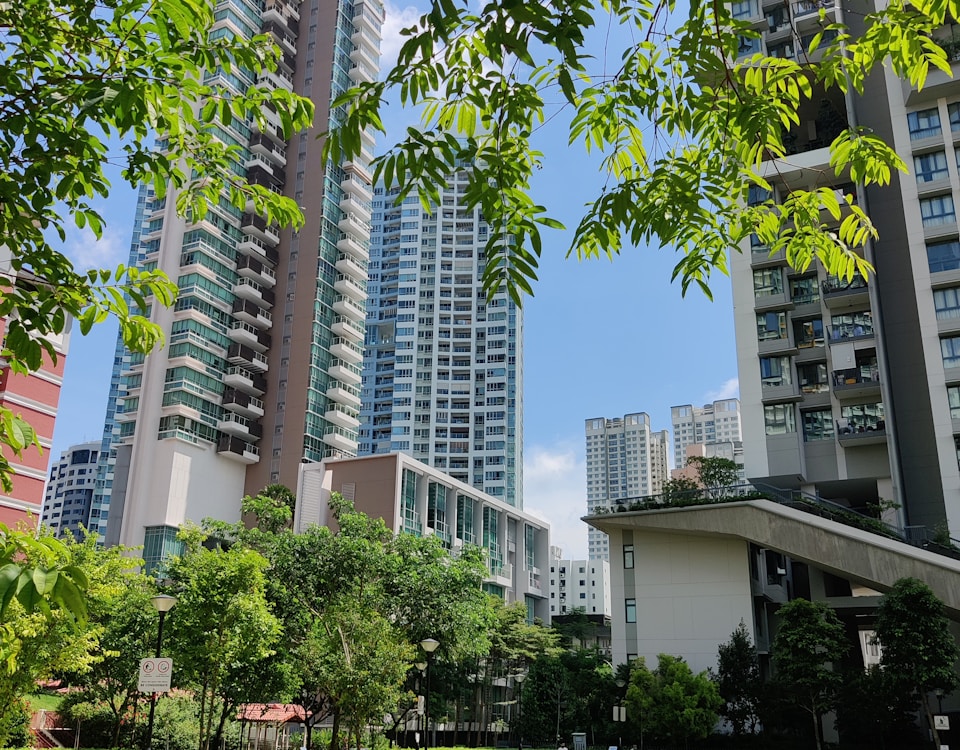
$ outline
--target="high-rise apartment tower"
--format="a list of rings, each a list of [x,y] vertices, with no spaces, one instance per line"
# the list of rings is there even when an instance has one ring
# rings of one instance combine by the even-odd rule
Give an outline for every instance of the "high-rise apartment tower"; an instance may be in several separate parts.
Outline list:
[[[463,206],[468,174],[463,171],[453,175],[441,193],[441,204],[426,212],[415,193],[396,206],[397,190],[377,186],[374,197],[367,312],[367,333],[363,374],[360,451],[362,455],[402,451],[514,507],[522,508],[522,446],[523,405],[522,312],[504,291],[487,300],[481,281],[485,265],[484,249],[491,228],[477,210]]]
[[[175,195],[162,202],[146,196],[138,211],[139,249],[144,267],[163,269],[180,287],[174,309],[152,308],[151,317],[167,332],[167,347],[148,356],[120,356],[121,380],[112,408],[117,426],[111,438],[112,470],[103,472],[98,512],[99,530],[108,543],[145,544],[144,557],[150,566],[176,547],[176,530],[186,519],[238,519],[241,496],[276,481],[295,487],[300,462],[356,453],[370,218],[372,135],[364,136],[364,154],[349,163],[324,162],[319,135],[342,116],[330,103],[353,84],[377,78],[383,9],[379,0],[268,0],[264,3],[221,0],[213,33],[239,35],[270,34],[283,52],[277,71],[260,73],[260,82],[308,96],[316,105],[315,127],[284,142],[276,115],[266,110],[268,125],[262,131],[251,121],[222,126],[221,138],[241,149],[237,165],[251,180],[297,200],[307,220],[298,232],[273,226],[257,215],[234,210],[224,200],[197,222],[189,225],[174,213]],[[217,74],[227,88],[252,84],[241,69]]]
[[[720,442],[734,442],[742,440],[740,420],[740,401],[736,399],[723,399],[698,407],[689,404],[671,407],[674,466],[679,469],[685,467],[686,449],[690,445]]]
[[[880,235],[865,251],[876,269],[875,275],[850,281],[830,276],[814,265],[803,273],[788,267],[782,253],[773,255],[755,239],[747,242],[731,260],[747,477],[779,487],[797,489],[861,509],[883,500],[899,503],[899,521],[917,533],[929,533],[938,527],[960,536],[960,237],[954,202],[960,191],[960,90],[955,80],[935,70],[920,90],[881,67],[867,79],[864,94],[819,91],[799,110],[800,124],[787,135],[788,157],[765,166],[774,191],[752,190],[751,201],[783,200],[792,189],[833,186],[840,195],[850,195],[871,218]],[[761,39],[744,39],[744,55],[762,47],[770,54],[801,55],[823,22],[844,21],[856,36],[873,3],[796,2],[782,7],[749,0],[732,5],[734,17],[756,23]],[[895,173],[889,186],[856,186],[829,168],[829,144],[845,127],[866,127],[886,140],[909,165],[909,173]],[[948,27],[940,34],[950,50],[956,47]]]
[[[663,482],[669,479],[668,465],[669,435],[667,431],[656,432],[651,429],[649,414],[635,413],[612,419],[598,418],[588,419],[585,423],[587,486],[587,511],[592,514],[597,507],[606,508],[615,503],[658,493],[662,490]],[[607,535],[591,527],[588,533],[588,554],[591,559],[609,560],[609,543]]]

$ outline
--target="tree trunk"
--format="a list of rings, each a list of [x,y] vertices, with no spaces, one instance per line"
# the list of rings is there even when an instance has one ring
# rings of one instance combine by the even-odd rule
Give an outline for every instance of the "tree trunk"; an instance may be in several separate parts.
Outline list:
[[[812,710],[811,712],[813,724],[815,743],[817,750],[822,750],[821,725],[820,717],[816,710]]]
[[[941,747],[940,742],[939,733],[935,725],[935,722],[925,693],[918,691],[921,698],[923,709],[928,721],[928,724],[931,730],[933,741],[933,746],[935,750],[937,750]]]
[[[333,719],[331,739],[330,746],[330,750],[339,750],[339,739],[340,717],[340,712],[339,708],[336,708],[333,713]]]

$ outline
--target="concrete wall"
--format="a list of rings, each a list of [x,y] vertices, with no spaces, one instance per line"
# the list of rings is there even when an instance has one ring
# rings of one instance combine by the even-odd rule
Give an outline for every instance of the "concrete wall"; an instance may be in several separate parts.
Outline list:
[[[740,540],[648,532],[638,529],[618,529],[611,534],[611,580],[613,664],[625,663],[630,655],[644,656],[651,667],[656,666],[658,653],[683,656],[695,672],[716,666],[718,646],[727,641],[742,619],[753,635],[753,617],[747,542]],[[624,601],[635,597],[637,604],[637,623],[626,623]],[[623,569],[623,544],[634,544],[635,568]]]

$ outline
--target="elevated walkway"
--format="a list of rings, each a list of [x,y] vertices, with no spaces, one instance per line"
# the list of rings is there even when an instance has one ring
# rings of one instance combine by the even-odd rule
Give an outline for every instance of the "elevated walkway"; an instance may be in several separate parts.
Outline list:
[[[889,590],[898,579],[911,576],[925,582],[944,603],[948,617],[960,623],[960,561],[901,540],[848,525],[767,499],[750,499],[690,506],[604,513],[584,517],[588,524],[608,534],[627,529],[695,536],[713,536],[740,539],[783,554],[862,585],[881,591]]]

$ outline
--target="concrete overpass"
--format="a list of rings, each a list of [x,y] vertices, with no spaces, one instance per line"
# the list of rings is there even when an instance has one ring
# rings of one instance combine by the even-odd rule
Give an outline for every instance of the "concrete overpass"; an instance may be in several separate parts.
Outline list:
[[[608,534],[625,529],[743,540],[780,553],[859,584],[881,591],[889,590],[899,578],[912,577],[925,582],[944,603],[948,617],[960,623],[960,561],[901,541],[850,526],[765,499],[752,499],[679,508],[618,512],[588,516],[583,519],[590,525]]]

